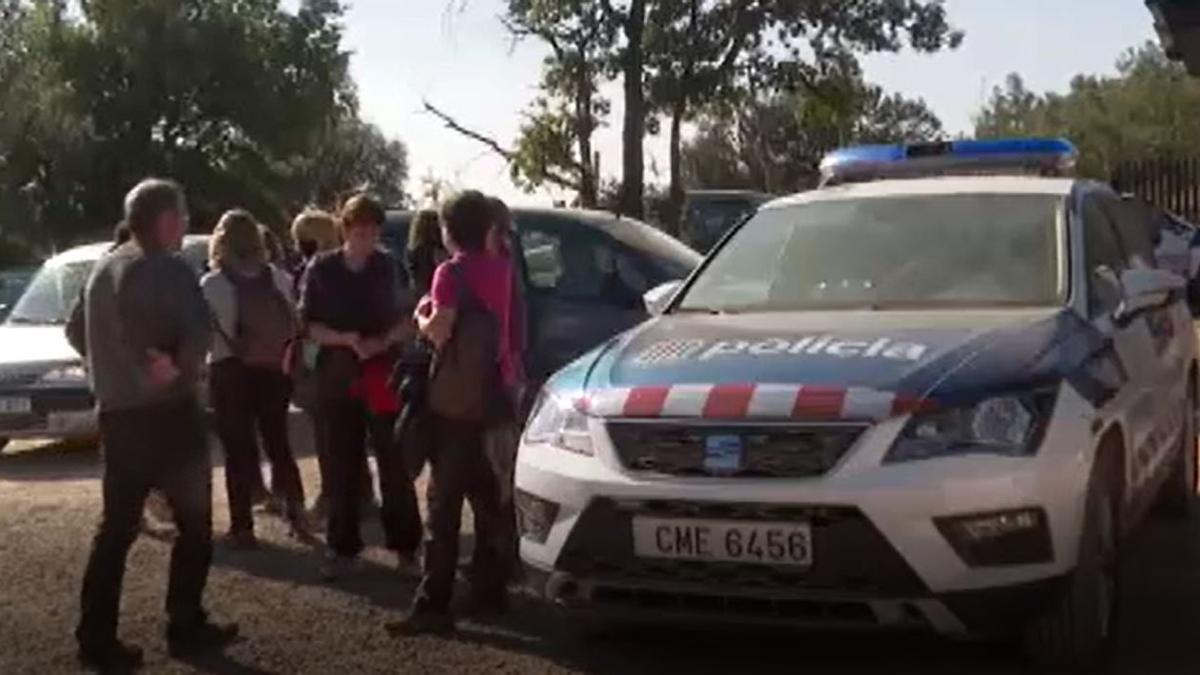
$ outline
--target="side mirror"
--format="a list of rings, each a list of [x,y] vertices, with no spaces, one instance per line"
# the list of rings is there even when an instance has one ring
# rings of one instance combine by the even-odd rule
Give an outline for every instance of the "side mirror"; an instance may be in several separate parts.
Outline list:
[[[1171,294],[1186,288],[1186,279],[1170,271],[1154,268],[1125,270],[1120,277],[1122,292],[1122,299],[1117,311],[1117,318],[1127,317],[1140,311],[1164,305],[1169,299]]]
[[[661,315],[683,283],[681,280],[673,280],[659,285],[646,292],[643,296],[646,311],[652,316],[657,316]]]

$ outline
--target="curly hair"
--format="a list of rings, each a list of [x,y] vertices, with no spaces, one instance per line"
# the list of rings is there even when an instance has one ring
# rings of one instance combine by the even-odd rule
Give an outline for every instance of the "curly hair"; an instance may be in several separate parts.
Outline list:
[[[317,252],[329,251],[337,248],[340,244],[337,225],[333,216],[327,212],[315,209],[307,209],[294,218],[291,228],[291,234],[294,246],[300,248],[300,241],[310,241],[315,243]]]
[[[234,209],[223,213],[214,230],[209,247],[209,264],[212,269],[218,270],[227,264],[249,264],[266,262],[267,252],[260,225],[250,213],[241,209]]]

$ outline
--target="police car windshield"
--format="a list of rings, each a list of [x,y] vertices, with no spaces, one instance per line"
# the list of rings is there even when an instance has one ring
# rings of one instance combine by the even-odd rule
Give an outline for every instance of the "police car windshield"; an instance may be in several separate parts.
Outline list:
[[[782,311],[849,308],[877,309],[954,306],[1050,305],[1060,303],[1058,222],[1063,212],[1063,196],[1048,194],[978,194],[910,195],[823,200],[763,210],[742,227],[705,267],[676,307],[683,311]]]

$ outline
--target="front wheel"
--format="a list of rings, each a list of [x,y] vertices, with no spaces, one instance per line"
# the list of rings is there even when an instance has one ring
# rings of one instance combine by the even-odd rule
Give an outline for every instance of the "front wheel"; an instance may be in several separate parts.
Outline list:
[[[1113,641],[1117,616],[1118,596],[1118,503],[1113,481],[1107,471],[1094,471],[1088,494],[1084,525],[1080,540],[1077,565],[1069,583],[1044,615],[1034,620],[1026,629],[1025,638],[1026,653],[1035,664],[1054,672],[1093,673]]]

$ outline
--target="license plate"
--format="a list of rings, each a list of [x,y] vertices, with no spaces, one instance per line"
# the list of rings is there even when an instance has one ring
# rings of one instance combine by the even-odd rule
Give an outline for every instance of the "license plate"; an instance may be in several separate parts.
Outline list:
[[[52,432],[59,433],[86,431],[95,426],[94,414],[88,410],[83,412],[52,412],[47,415],[47,429]]]
[[[670,519],[636,516],[633,521],[634,549],[637,556],[647,558],[754,563],[771,565],[810,566],[812,562],[811,526],[807,523],[722,520]]]
[[[1,397],[0,400],[0,414],[18,415],[21,414],[28,414],[33,411],[30,398]]]

